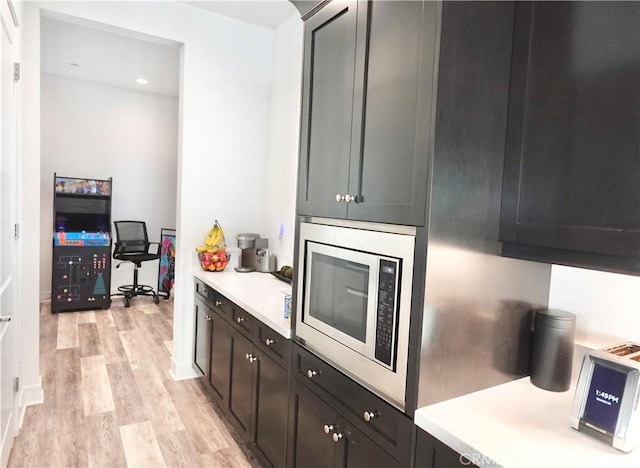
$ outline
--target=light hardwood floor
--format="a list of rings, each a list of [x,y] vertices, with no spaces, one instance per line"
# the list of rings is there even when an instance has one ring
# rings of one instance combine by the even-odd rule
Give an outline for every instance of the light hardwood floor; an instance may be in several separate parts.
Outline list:
[[[192,467],[251,467],[259,465],[243,446],[238,445],[227,422],[223,420],[197,380],[174,381],[169,373],[172,344],[172,301],[163,301],[157,306],[147,298],[134,298],[131,308],[123,308],[121,300],[115,299],[110,310],[105,310],[52,314],[48,303],[42,305],[40,312],[40,364],[45,403],[27,408],[23,426],[15,442],[9,462],[9,467],[116,467],[120,466],[139,467],[185,466]]]

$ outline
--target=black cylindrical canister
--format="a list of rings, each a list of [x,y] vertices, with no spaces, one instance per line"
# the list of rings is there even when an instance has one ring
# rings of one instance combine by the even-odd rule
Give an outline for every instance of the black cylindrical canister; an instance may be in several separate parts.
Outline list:
[[[531,355],[531,382],[538,387],[547,390],[559,392],[566,391],[570,388],[576,320],[575,314],[555,309],[547,309],[536,312],[535,316]]]

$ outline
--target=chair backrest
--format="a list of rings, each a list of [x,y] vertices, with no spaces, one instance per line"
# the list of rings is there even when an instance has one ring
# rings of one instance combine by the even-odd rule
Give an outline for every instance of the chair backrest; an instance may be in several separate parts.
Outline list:
[[[116,233],[116,250],[113,254],[129,254],[146,253],[148,248],[148,236],[145,222],[137,221],[116,221],[114,222]]]

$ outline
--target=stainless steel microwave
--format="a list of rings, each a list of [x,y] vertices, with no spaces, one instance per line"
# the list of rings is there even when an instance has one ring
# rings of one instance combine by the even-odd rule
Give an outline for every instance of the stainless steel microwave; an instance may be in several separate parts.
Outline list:
[[[297,269],[298,273],[295,336],[299,342],[357,381],[395,406],[404,410],[405,402],[413,263],[415,244],[415,228],[408,227],[318,219],[301,223]]]

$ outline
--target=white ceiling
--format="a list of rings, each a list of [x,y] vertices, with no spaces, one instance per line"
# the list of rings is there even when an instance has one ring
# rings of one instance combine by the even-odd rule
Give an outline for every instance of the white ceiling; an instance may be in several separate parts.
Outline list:
[[[254,24],[272,29],[274,29],[286,20],[294,15],[299,14],[295,7],[287,0],[228,0],[206,1],[202,0],[188,1],[184,0],[186,4]]]
[[[84,80],[125,88],[177,97],[179,92],[179,45],[166,40],[146,36],[68,17],[49,14],[41,19],[41,69],[43,73]],[[186,5],[272,29],[299,12],[288,0],[230,0],[226,1],[183,1]],[[136,84],[136,78],[145,78],[150,82],[146,85]]]
[[[165,45],[124,35],[43,17],[41,21],[41,72],[66,77],[90,81],[108,85],[171,96],[178,96],[179,86],[179,46]],[[136,83],[136,78],[146,78],[149,82],[148,86]]]

